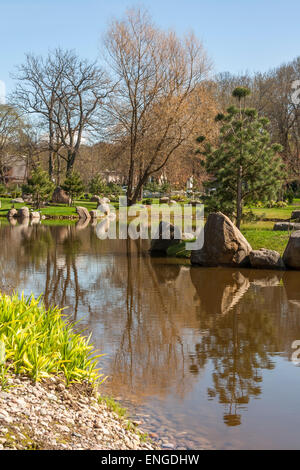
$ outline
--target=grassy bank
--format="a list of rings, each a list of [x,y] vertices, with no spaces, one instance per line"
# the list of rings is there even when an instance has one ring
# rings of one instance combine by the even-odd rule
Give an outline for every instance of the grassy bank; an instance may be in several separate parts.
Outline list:
[[[46,310],[40,300],[33,297],[25,298],[23,295],[20,299],[16,294],[12,296],[0,294],[0,361],[1,383],[4,387],[10,371],[16,374],[24,374],[36,381],[53,376],[61,377],[67,384],[86,381],[92,384],[101,377],[96,367],[97,359],[92,354],[93,348],[89,343],[89,338],[76,333],[71,325],[64,321],[60,309],[55,307]]]

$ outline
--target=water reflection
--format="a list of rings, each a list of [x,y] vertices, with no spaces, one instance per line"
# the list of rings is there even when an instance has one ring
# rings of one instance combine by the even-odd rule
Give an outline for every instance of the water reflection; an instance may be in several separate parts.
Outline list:
[[[166,405],[176,398],[179,408],[173,407],[169,418],[175,422],[183,421],[186,428],[192,426],[189,416],[190,407],[196,407],[203,415],[209,405],[218,403],[222,413],[222,423],[228,428],[246,426],[250,403],[254,400],[265,398],[264,383],[266,373],[276,369],[277,357],[289,359],[291,343],[300,337],[300,305],[299,274],[294,272],[258,271],[192,267],[173,259],[149,258],[147,241],[134,240],[99,240],[95,230],[106,232],[107,226],[103,222],[100,228],[95,225],[46,226],[42,225],[27,226],[2,224],[0,228],[0,285],[38,294],[43,291],[46,305],[57,304],[70,307],[66,313],[92,331],[97,348],[108,354],[104,367],[110,377],[108,388],[116,395],[129,398],[136,403],[143,404],[157,398]],[[192,391],[198,389],[206,391],[196,400],[190,398]],[[207,425],[210,430],[222,425],[212,420]],[[164,413],[164,408],[156,403],[157,414]],[[292,373],[298,381],[298,370],[295,366]],[[193,423],[195,435],[199,431]]]

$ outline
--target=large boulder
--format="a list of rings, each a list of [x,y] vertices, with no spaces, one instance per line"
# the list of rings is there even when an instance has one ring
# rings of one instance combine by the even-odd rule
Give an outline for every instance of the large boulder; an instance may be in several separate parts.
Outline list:
[[[273,230],[276,231],[285,231],[300,230],[300,223],[281,222],[278,222],[274,225]]]
[[[52,200],[53,203],[62,204],[68,204],[68,206],[71,202],[71,200],[67,193],[60,187],[57,187],[54,191],[53,193]]]
[[[250,264],[249,255],[252,250],[251,246],[235,225],[231,221],[227,216],[220,212],[210,214],[204,229],[204,244],[202,249],[198,250],[193,250],[191,253],[191,263],[196,265],[207,266],[216,266],[220,265],[229,266],[246,266]]]
[[[79,215],[79,219],[88,220],[90,220],[91,217],[89,213],[88,209],[84,208],[86,207],[77,206],[76,209],[77,214]]]
[[[18,210],[17,217],[21,219],[26,219],[30,217],[30,212],[28,207],[23,207]]]
[[[259,250],[253,250],[249,255],[251,266],[252,268],[265,269],[284,269],[285,267],[284,263],[279,253],[273,250],[270,250],[263,248]]]
[[[154,237],[151,241],[151,245],[150,250],[151,253],[166,253],[169,247],[180,243],[182,237],[181,230],[177,227],[165,221],[161,221],[158,229]]]
[[[283,260],[286,266],[293,269],[300,269],[300,230],[293,233],[292,233],[289,240],[283,256]]]
[[[18,212],[15,208],[11,208],[13,209],[10,209],[7,215],[8,219],[11,219],[17,217]]]

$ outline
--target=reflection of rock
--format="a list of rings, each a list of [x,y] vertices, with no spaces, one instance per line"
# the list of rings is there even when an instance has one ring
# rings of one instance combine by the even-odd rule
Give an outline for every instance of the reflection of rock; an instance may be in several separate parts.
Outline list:
[[[151,253],[165,253],[169,247],[180,243],[181,237],[181,232],[179,228],[165,221],[161,221],[158,229],[154,237],[151,241],[151,247],[150,249]]]
[[[96,234],[99,239],[102,240],[107,238],[107,236],[109,229],[110,225],[110,221],[108,217],[107,217],[100,222],[96,224]]]
[[[18,222],[16,218],[9,218],[9,223],[11,226],[15,226]]]
[[[77,215],[78,214],[80,219],[87,220],[89,221],[91,217],[88,210],[84,207],[78,206],[76,208]]]
[[[181,268],[180,265],[176,264],[172,265],[173,264],[166,264],[158,261],[158,259],[152,258],[151,259],[151,265],[156,275],[157,281],[162,284],[164,284],[172,281],[172,282],[176,280],[180,273]]]
[[[236,305],[248,290],[250,285],[249,279],[238,271],[234,271],[227,269],[217,269],[207,270],[195,268],[191,268],[191,278],[201,302],[201,306],[207,313],[212,314],[226,313]]]
[[[281,281],[282,277],[284,273],[283,272],[279,272],[275,274],[271,271],[269,273],[265,271],[261,271],[255,270],[257,271],[247,271],[247,273],[249,280],[251,284],[252,285],[260,287],[274,287],[279,285]]]
[[[287,267],[295,269],[300,269],[300,230],[291,234],[291,235],[284,253],[283,257],[284,263],[285,263]]]
[[[80,218],[78,222],[77,222],[75,226],[76,230],[82,230],[84,229],[89,225],[90,219],[86,219]]]
[[[300,301],[300,294],[299,281],[298,274],[290,271],[291,272],[285,272],[283,277],[283,281],[285,288],[286,294],[288,301],[297,305]]]
[[[254,250],[249,254],[250,259],[251,267],[255,268],[266,269],[284,269],[285,267],[284,263],[279,253],[275,251],[262,248],[262,249],[258,250]]]
[[[220,265],[235,266],[244,266],[249,264],[249,255],[252,250],[250,245],[241,233],[230,220],[229,218],[220,212],[210,214],[204,229],[204,247],[200,250],[192,250],[191,259],[192,264],[203,266],[216,266]]]

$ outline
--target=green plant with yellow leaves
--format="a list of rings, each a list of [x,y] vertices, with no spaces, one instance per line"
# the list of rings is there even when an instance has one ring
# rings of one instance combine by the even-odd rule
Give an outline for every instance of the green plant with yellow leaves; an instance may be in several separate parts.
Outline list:
[[[91,384],[103,381],[103,376],[97,368],[97,360],[100,356],[94,356],[93,347],[90,343],[90,338],[77,333],[72,325],[64,318],[59,307],[54,307],[47,310],[41,301],[41,298],[27,297],[23,295],[19,298],[17,294],[11,296],[0,294],[0,371],[3,383],[10,370],[16,374],[26,374],[36,382],[52,375],[61,376],[68,385],[75,382],[87,382]]]

